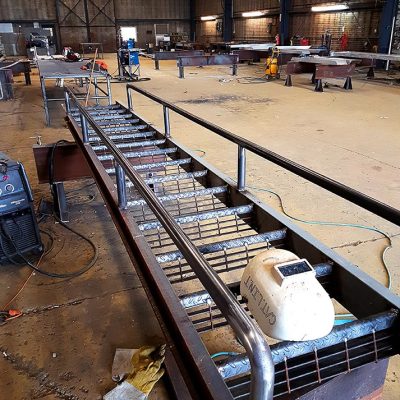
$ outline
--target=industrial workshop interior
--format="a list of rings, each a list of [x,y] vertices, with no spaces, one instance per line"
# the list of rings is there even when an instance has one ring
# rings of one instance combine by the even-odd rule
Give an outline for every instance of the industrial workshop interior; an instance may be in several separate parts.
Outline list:
[[[0,0],[0,400],[400,400],[400,0]]]

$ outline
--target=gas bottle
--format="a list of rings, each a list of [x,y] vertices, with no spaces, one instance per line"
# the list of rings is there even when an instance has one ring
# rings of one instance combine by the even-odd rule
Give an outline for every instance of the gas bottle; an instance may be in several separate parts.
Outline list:
[[[333,304],[328,294],[316,278],[315,270],[306,259],[301,259],[290,251],[279,249],[269,249],[262,252],[252,259],[246,267],[241,280],[240,291],[242,296],[247,300],[248,308],[264,333],[271,337],[279,340],[298,341],[314,340],[325,336],[332,330],[334,323],[334,309]]]
[[[268,78],[277,77],[279,68],[278,67],[278,58],[273,55],[267,58],[266,61],[266,68],[265,73]]]

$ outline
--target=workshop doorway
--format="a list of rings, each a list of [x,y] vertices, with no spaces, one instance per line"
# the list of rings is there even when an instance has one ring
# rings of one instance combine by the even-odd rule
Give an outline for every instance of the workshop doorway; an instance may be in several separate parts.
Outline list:
[[[136,43],[137,41],[137,27],[133,26],[125,26],[121,27],[121,36],[123,41],[125,41],[129,39],[134,39]]]

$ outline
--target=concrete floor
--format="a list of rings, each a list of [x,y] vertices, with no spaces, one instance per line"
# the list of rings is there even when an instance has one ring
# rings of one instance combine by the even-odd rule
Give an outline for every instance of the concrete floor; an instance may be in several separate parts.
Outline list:
[[[241,84],[230,76],[228,67],[187,68],[185,80],[178,79],[174,62],[161,62],[161,71],[155,71],[151,60],[143,60],[142,75],[150,77],[151,81],[139,83],[142,87],[204,118],[328,176],[355,188],[400,209],[400,149],[398,101],[400,88],[358,80],[353,81],[354,90],[350,93],[332,85],[323,93],[314,93],[307,76],[294,76],[294,88],[285,88],[282,81],[259,84]],[[131,348],[163,342],[160,329],[100,196],[88,204],[88,194],[96,194],[95,186],[85,188],[71,199],[71,225],[91,237],[99,247],[99,261],[93,269],[82,277],[62,282],[37,275],[33,276],[13,306],[24,311],[26,315],[0,327],[0,369],[3,373],[0,382],[0,399],[96,399],[113,387],[110,372],[114,350],[118,347]],[[248,185],[275,190],[281,195],[289,213],[301,219],[371,225],[388,232],[392,237],[393,247],[386,255],[393,279],[392,290],[400,294],[400,229],[361,209],[255,156],[248,155]],[[23,162],[28,172],[36,200],[50,197],[47,185],[38,185],[31,148],[39,134],[45,144],[61,139],[71,139],[69,132],[63,125],[61,107],[50,128],[44,128],[43,111],[37,74],[34,70],[32,87],[23,86],[22,77],[16,79],[16,101],[0,103],[0,150]],[[308,231],[384,284],[387,278],[381,259],[381,253],[388,242],[378,233],[351,228],[300,224]],[[236,169],[236,147],[178,116],[171,114],[172,135],[189,148],[205,153],[205,159],[234,178]],[[90,258],[90,248],[48,220],[42,227],[52,231],[56,238],[54,251],[44,260],[42,267],[59,271],[77,268]],[[31,272],[26,267],[2,266],[1,270],[0,299],[2,307]],[[156,126],[162,126],[161,107],[134,93],[134,104],[137,112]],[[400,398],[400,357],[391,360],[384,393],[385,400]],[[261,66],[239,66],[239,76],[260,76]],[[113,99],[125,102],[125,85],[116,83],[113,87]],[[257,195],[267,203],[279,209],[277,199],[267,193],[257,191]],[[73,189],[85,186],[88,182],[69,183],[68,188]],[[111,72],[115,69],[114,56],[107,55]],[[162,385],[151,398],[163,398]]]

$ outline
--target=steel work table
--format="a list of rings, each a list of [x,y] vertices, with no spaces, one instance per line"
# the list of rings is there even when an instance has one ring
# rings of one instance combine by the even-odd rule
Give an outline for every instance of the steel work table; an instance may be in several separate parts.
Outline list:
[[[30,64],[30,60],[7,61],[6,60],[0,62],[0,69],[9,69],[12,71],[13,75],[21,73],[24,73],[25,77],[25,81],[26,85],[31,85],[31,80],[30,75],[31,69]]]
[[[344,89],[348,90],[352,90],[352,83],[351,78],[354,73],[357,61],[350,59],[326,57],[321,57],[317,56],[315,57],[295,57],[290,61],[288,62],[286,71],[287,77],[286,76],[285,86],[292,86],[292,81],[291,77],[293,74],[312,73],[312,83],[315,83],[315,91],[319,92],[323,92],[322,79],[327,78],[342,78],[346,79],[344,86]]]
[[[49,102],[57,101],[60,102],[64,102],[64,97],[60,98],[48,98],[46,88],[46,80],[74,80],[78,79],[81,87],[86,83],[86,90],[89,90],[89,85],[90,71],[81,69],[82,66],[87,64],[87,61],[77,62],[68,62],[61,60],[38,60],[36,61],[39,72],[41,88],[44,104],[46,125],[50,126]],[[107,100],[108,104],[112,104],[111,91],[111,77],[108,73],[100,72],[93,72],[92,79],[92,83],[94,87],[94,95],[90,95],[90,99],[95,100],[97,105],[100,99]],[[99,87],[98,82],[100,79],[106,83],[106,91]],[[80,99],[85,99],[86,95],[82,96],[82,93]]]
[[[376,61],[380,60],[388,62],[392,61],[396,62],[400,62],[400,55],[393,54],[375,53],[368,52],[346,51],[338,51],[336,52],[331,52],[331,56],[336,57],[340,57],[352,59],[356,59],[361,60],[359,66],[364,66],[369,67],[367,77],[372,78],[374,77],[374,69],[376,66]]]

